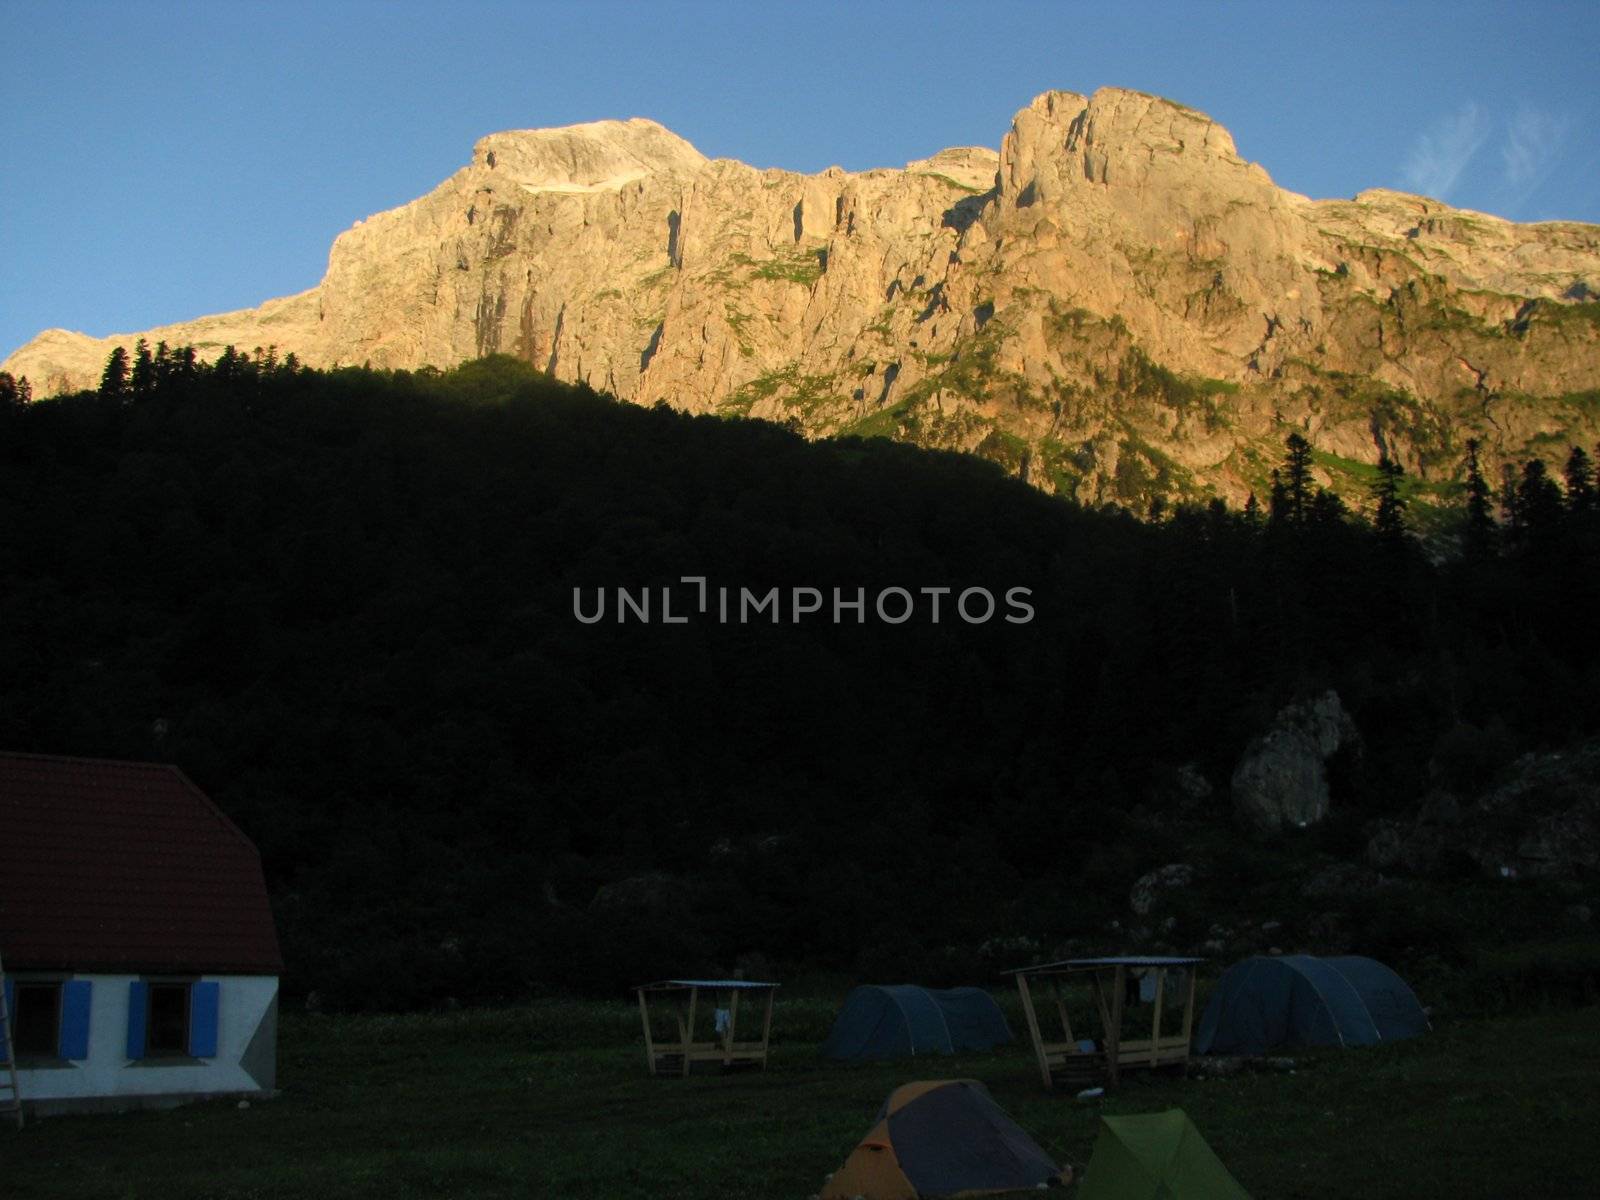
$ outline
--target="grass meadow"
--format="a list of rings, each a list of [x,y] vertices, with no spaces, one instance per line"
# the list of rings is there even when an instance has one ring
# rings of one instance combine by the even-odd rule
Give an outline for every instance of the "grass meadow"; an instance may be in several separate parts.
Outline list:
[[[258,1198],[538,1197],[673,1200],[810,1197],[853,1148],[891,1088],[915,1078],[977,1077],[1043,1146],[1081,1172],[1092,1150],[1099,1114],[1184,1108],[1243,1185],[1257,1197],[1575,1197],[1600,1195],[1594,1136],[1600,1124],[1600,1007],[1445,1022],[1425,1038],[1373,1049],[1295,1054],[1295,1069],[1217,1078],[1135,1078],[1098,1104],[1043,1092],[1024,1043],[990,1054],[846,1067],[817,1057],[835,1002],[786,997],[778,1002],[769,1070],[655,1079],[646,1074],[636,1009],[620,1003],[543,1002],[517,1008],[405,1016],[286,1016],[280,1032],[280,1097],[242,1109],[224,1101],[157,1112],[54,1118],[0,1130],[0,1196],[239,1200]]]

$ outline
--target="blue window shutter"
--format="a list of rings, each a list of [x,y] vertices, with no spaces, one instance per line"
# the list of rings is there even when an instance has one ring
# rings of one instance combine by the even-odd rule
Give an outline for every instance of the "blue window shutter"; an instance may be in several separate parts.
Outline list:
[[[148,984],[140,980],[130,983],[126,1054],[129,1059],[141,1059],[145,1056],[148,996]]]
[[[61,1058],[69,1060],[82,1060],[88,1058],[92,982],[88,980],[70,980],[63,984],[59,1046],[58,1053]]]
[[[220,994],[219,982],[196,982],[191,986],[189,1028],[189,1055],[200,1058],[211,1057],[217,1055]]]

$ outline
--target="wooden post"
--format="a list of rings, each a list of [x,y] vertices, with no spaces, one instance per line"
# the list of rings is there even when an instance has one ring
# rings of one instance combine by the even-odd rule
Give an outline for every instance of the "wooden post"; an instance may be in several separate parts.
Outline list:
[[[688,1011],[687,1023],[684,1034],[683,1047],[682,1075],[686,1078],[690,1075],[692,1040],[695,1024],[695,1020],[698,992],[698,987],[691,987]]]
[[[724,1038],[724,1067],[730,1066],[732,1061],[732,1052],[735,1039],[736,1020],[740,993],[738,989],[729,989],[729,1017],[728,1026]]]
[[[1025,974],[1019,971],[1016,976],[1020,997],[1033,1045],[1044,1088],[1048,1091],[1053,1087],[1051,1072]]]
[[[1069,1045],[1068,1053],[1075,1053],[1075,1039],[1061,989],[1060,976],[1052,977],[1053,994],[1066,1041]]]
[[[766,1071],[769,1050],[770,1032],[772,1020],[776,988],[768,988],[763,1025],[762,1042],[762,1070]]]
[[[656,1060],[653,1045],[649,1013],[644,991],[641,987],[637,992],[643,1025],[644,1039],[650,1073],[653,1077],[656,1073]]]
[[[1119,1083],[1120,1067],[1120,1033],[1124,1004],[1125,968],[1124,964],[1116,964],[1113,976],[1113,994],[1111,998],[1111,1023],[1107,1033],[1107,1060],[1109,1084],[1114,1087]]]
[[[1156,967],[1155,972],[1155,986],[1154,1009],[1151,1043],[1150,1065],[1153,1070],[1159,1064],[1159,1048],[1163,1010],[1165,967]]]
[[[1191,1053],[1192,1039],[1192,1030],[1196,992],[1197,970],[1198,964],[1190,964],[1188,968],[1189,976],[1185,1012],[1183,1026],[1183,1032],[1185,1043],[1185,1065],[1187,1065]]]
[[[1104,1048],[1105,1039],[1109,1034],[1112,1019],[1100,977],[1100,970],[1097,968],[1090,971],[1090,980],[1093,987],[1096,1004],[1100,1019],[1103,1032],[1102,1044]]]

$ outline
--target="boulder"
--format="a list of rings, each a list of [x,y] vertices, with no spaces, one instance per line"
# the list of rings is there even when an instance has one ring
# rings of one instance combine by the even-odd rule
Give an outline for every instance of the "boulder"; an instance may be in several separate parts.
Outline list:
[[[1214,789],[1197,765],[1193,763],[1186,763],[1179,767],[1175,775],[1175,785],[1180,797],[1180,802],[1185,809],[1198,808],[1211,798]]]
[[[1335,692],[1329,691],[1316,699],[1289,705],[1278,713],[1269,729],[1247,746],[1232,775],[1232,793],[1236,814],[1243,825],[1255,832],[1268,835],[1314,825],[1327,817],[1330,800],[1326,762],[1345,747],[1359,745],[1359,735]]]
[[[1367,864],[1379,870],[1399,870],[1418,875],[1432,874],[1440,869],[1448,852],[1459,847],[1462,837],[1453,827],[1441,826],[1420,819],[1411,823],[1394,820],[1380,820],[1373,825],[1365,853]]]
[[[1354,863],[1335,863],[1319,871],[1308,879],[1302,887],[1302,894],[1307,900],[1324,901],[1361,895],[1377,889],[1382,883],[1382,877],[1371,868]]]
[[[1600,869],[1600,738],[1566,751],[1525,755],[1462,815],[1466,853],[1489,875],[1501,878],[1569,879]]]
[[[1564,751],[1525,755],[1474,800],[1466,804],[1451,792],[1437,788],[1424,797],[1412,819],[1382,819],[1369,826],[1364,860],[1374,869],[1424,875],[1460,869],[1452,864],[1474,864],[1483,875],[1497,879],[1575,880],[1600,868],[1600,739]]]
[[[1401,821],[1385,819],[1375,822],[1365,850],[1366,861],[1373,867],[1382,870],[1394,868],[1401,863],[1405,853],[1404,840],[1405,825]]]
[[[1137,880],[1130,891],[1129,903],[1133,913],[1142,916],[1147,915],[1156,907],[1167,892],[1187,887],[1194,881],[1195,868],[1188,864],[1169,864],[1142,876]]]
[[[600,887],[591,902],[590,909],[598,913],[679,913],[689,910],[696,889],[688,881],[662,873],[647,873],[621,879]]]
[[[1147,795],[1149,800],[1158,810],[1169,811],[1175,808],[1186,813],[1192,813],[1207,807],[1214,794],[1214,788],[1197,763],[1187,762],[1176,767],[1164,766],[1153,775]]]

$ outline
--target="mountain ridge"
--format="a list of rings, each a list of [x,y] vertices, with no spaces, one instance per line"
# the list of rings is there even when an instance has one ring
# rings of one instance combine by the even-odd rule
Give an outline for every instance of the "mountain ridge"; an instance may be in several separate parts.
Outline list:
[[[1103,88],[1092,96],[1047,91],[1018,113],[998,148],[956,147],[896,168],[802,174],[707,157],[648,118],[491,134],[476,142],[470,162],[420,199],[365,219],[336,237],[320,284],[249,309],[104,339],[47,330],[0,364],[45,394],[93,385],[111,348],[139,337],[215,351],[273,345],[311,365],[442,366],[500,351],[634,402],[779,420],[815,437],[854,431],[983,454],[1039,487],[1090,502],[1244,496],[1260,489],[1286,428],[1307,433],[1326,453],[1329,478],[1390,453],[1433,490],[1452,487],[1467,437],[1483,441],[1489,466],[1600,434],[1600,227],[1567,221],[1522,225],[1388,189],[1369,189],[1348,200],[1313,200],[1277,187],[1264,168],[1239,156],[1229,131],[1201,112],[1145,93]]]

